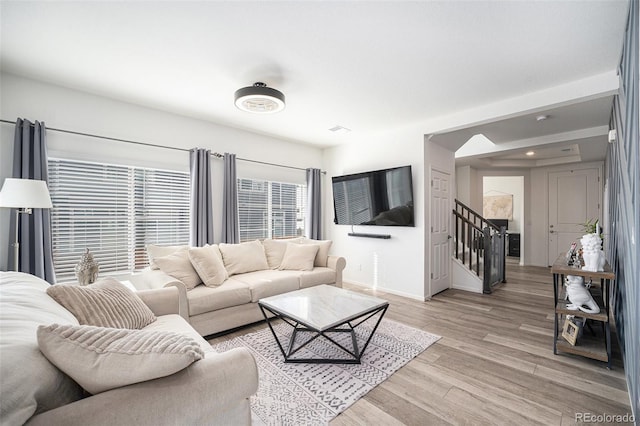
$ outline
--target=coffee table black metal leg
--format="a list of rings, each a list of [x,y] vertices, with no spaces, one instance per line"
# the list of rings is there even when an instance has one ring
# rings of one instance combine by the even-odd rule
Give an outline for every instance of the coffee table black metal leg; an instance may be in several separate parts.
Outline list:
[[[360,354],[361,357],[362,355],[368,346],[381,321],[385,314],[388,307],[388,305],[383,308],[383,309],[381,314],[377,322],[367,340]]]
[[[304,327],[298,322],[259,304],[259,306],[282,354],[285,362],[292,363],[322,363],[359,364],[364,353],[387,310],[388,305],[376,309],[361,316],[362,319],[353,326],[352,321],[348,321],[331,329],[323,331],[318,331]],[[293,355],[320,336],[323,337],[334,345],[342,350],[352,357],[348,359],[329,359],[303,358],[305,359],[292,358]],[[267,310],[277,318],[281,319],[286,323],[293,328],[289,344],[288,351],[285,350],[272,325]],[[374,327],[369,335],[363,348],[359,348],[355,331],[356,327],[377,314],[381,314]],[[326,334],[331,332],[346,332],[350,333],[353,347],[353,352],[346,348],[330,336]],[[300,332],[306,332],[315,333],[315,335],[298,347],[294,349],[296,338]],[[349,328],[340,328],[346,325]]]
[[[265,311],[265,308],[261,305],[259,305],[260,308],[267,323],[282,354],[286,361],[287,355],[271,323],[271,319],[270,319]],[[277,319],[277,315],[271,311],[268,311],[273,313],[276,317]]]
[[[353,328],[350,323],[349,325],[351,328],[351,334],[354,356],[359,362],[362,354],[363,353],[359,351],[356,334],[354,328]]]

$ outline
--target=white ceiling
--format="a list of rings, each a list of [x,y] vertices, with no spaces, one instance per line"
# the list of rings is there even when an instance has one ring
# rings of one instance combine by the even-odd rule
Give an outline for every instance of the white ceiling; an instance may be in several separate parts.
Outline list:
[[[534,92],[617,69],[628,8],[627,0],[587,1],[476,1],[296,1],[290,2],[248,1],[42,2],[0,1],[0,66],[4,71],[138,104],[182,114],[303,143],[326,146],[364,140],[377,133]],[[578,126],[592,128],[607,122],[611,103],[612,99],[549,113],[553,117],[541,126],[523,116],[480,128],[496,143],[515,139],[528,139]],[[286,94],[287,108],[279,114],[263,116],[240,112],[233,104],[234,91],[260,80]],[[327,130],[337,124],[353,130],[346,134],[335,134]]]
[[[605,158],[608,141],[608,128],[613,99],[612,95],[597,98],[558,107],[548,108],[531,113],[526,113],[476,126],[434,135],[430,140],[445,146],[459,146],[467,142],[474,144],[476,140],[469,140],[476,135],[482,135],[495,144],[495,147],[489,147],[479,154],[466,155],[462,147],[456,154],[456,165],[469,165],[479,168],[493,168],[497,167],[510,168],[547,166],[557,164],[601,160]],[[534,152],[528,157],[526,152]]]

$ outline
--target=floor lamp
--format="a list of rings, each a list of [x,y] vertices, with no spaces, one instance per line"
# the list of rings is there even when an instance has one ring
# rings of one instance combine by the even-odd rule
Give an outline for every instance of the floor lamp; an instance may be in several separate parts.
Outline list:
[[[15,241],[13,245],[14,251],[14,270],[18,272],[19,258],[19,214],[31,214],[33,208],[53,208],[49,192],[45,181],[39,180],[12,178],[6,178],[0,192],[0,208],[16,208],[15,237]]]

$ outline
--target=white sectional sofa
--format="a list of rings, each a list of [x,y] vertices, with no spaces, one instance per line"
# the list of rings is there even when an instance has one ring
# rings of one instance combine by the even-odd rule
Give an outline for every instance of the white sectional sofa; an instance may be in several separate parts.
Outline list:
[[[201,347],[203,357],[183,369],[172,374],[138,382],[131,380],[129,384],[90,394],[60,366],[56,367],[41,351],[39,326],[81,327],[78,318],[46,293],[52,286],[37,277],[18,272],[0,272],[0,424],[5,425],[148,425],[191,425],[220,424],[251,425],[250,398],[258,389],[258,372],[254,358],[246,348],[238,348],[219,354],[179,315],[179,291],[172,287],[131,293],[138,296],[157,318],[138,331],[161,333],[171,332],[190,337],[192,344]],[[79,356],[67,356],[73,367],[86,372],[93,380],[97,377],[127,375],[132,371],[151,369],[166,362],[155,348],[145,355],[135,351],[124,353],[141,368],[133,368],[112,350],[100,350],[91,345],[71,343],[65,347],[82,347],[93,353],[92,362],[82,362]],[[101,355],[107,358],[118,356],[117,365],[109,367],[99,359]],[[150,353],[153,359],[138,360]],[[176,354],[170,353],[168,358],[173,360]]]
[[[342,273],[346,265],[344,258],[328,254],[332,242],[295,238],[297,239],[253,241],[239,244],[220,244],[201,248],[148,246],[151,268],[129,277],[129,281],[139,290],[176,286],[183,296],[183,303],[180,309],[195,330],[203,336],[210,335],[262,320],[263,316],[257,304],[258,299],[303,288],[324,284],[342,287]]]

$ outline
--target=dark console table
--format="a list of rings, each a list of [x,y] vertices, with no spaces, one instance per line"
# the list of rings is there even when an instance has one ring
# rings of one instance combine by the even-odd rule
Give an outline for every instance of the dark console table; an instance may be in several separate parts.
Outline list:
[[[602,272],[585,271],[578,267],[566,265],[565,255],[560,255],[551,268],[553,276],[555,308],[554,321],[555,325],[554,332],[554,355],[559,351],[575,354],[602,361],[607,363],[607,368],[611,369],[610,302],[610,289],[611,281],[615,279],[615,275],[607,262]],[[565,275],[571,275],[584,277],[585,281],[592,280],[590,291],[601,311],[597,314],[591,314],[576,310],[567,309],[568,301],[564,300],[566,293],[563,286]],[[567,315],[572,315],[601,323],[602,327],[601,335],[588,335],[585,329],[582,337],[574,347],[559,334],[559,326],[561,327],[562,319]],[[594,332],[598,332],[597,328]]]

